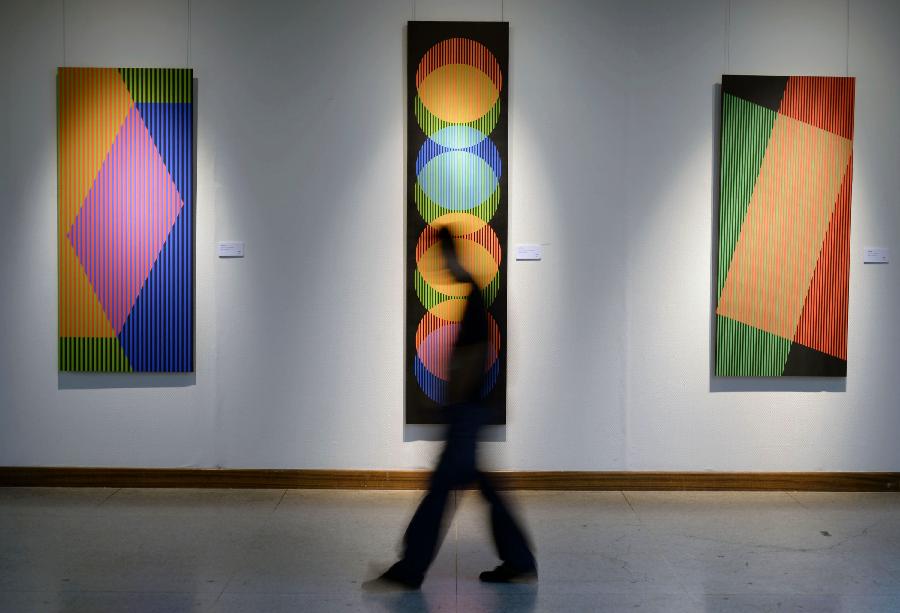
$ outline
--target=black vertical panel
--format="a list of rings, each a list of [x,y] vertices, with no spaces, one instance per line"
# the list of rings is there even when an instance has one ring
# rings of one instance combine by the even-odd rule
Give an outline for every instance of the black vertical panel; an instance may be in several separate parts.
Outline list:
[[[500,331],[499,367],[496,383],[483,400],[484,409],[489,412],[488,423],[506,424],[507,324],[507,263],[510,255],[507,249],[509,161],[508,152],[509,24],[505,22],[422,22],[409,22],[408,30],[406,100],[406,218],[406,327],[404,360],[405,384],[405,421],[409,424],[430,424],[447,423],[443,407],[422,391],[415,372],[416,349],[415,336],[420,322],[427,312],[417,296],[415,288],[416,246],[420,236],[429,224],[420,216],[415,200],[417,155],[428,137],[420,128],[415,114],[416,72],[421,59],[433,46],[445,40],[456,38],[470,39],[484,45],[497,59],[503,79],[500,91],[500,113],[498,121],[490,136],[502,161],[502,172],[499,178],[500,199],[498,208],[489,223],[499,240],[502,254],[499,268],[500,282],[499,291],[489,310]]]
[[[793,341],[790,348],[782,376],[814,376],[847,377],[847,361],[805,346]]]

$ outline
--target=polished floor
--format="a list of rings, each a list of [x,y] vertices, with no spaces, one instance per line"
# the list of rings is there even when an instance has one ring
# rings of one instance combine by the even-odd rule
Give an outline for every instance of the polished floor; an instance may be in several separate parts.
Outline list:
[[[416,492],[269,490],[0,489],[0,612],[167,612],[502,611],[815,612],[900,612],[900,494],[775,493],[519,492],[512,496],[534,540],[541,575],[538,584],[495,586],[480,584],[477,573],[495,564],[484,508],[474,493],[460,494],[454,502],[455,516],[438,557],[419,593],[370,593],[360,585],[392,561],[402,530],[421,494]]]

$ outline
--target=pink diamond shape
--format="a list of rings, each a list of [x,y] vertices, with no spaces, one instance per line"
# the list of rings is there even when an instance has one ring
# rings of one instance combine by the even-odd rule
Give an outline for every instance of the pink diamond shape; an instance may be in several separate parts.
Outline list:
[[[120,332],[184,203],[137,109],[131,108],[67,236],[73,246],[116,333]]]

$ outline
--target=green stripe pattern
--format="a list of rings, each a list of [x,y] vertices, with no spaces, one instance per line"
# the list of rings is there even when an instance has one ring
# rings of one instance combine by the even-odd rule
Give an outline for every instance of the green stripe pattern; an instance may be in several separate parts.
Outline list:
[[[447,295],[432,288],[423,278],[417,267],[414,274],[414,285],[417,296],[422,304],[426,309],[430,310],[435,306],[447,300],[458,300],[462,298]],[[493,302],[496,298],[500,289],[500,272],[499,270],[489,284],[480,290],[486,307],[490,307]]]
[[[71,337],[59,338],[59,371],[94,371],[117,372],[132,372],[131,366],[117,338]]]
[[[723,94],[720,196],[717,300],[721,294],[742,225],[744,221],[763,159],[774,125],[776,113],[766,108],[731,95]]]
[[[716,376],[781,376],[791,347],[791,341],[723,316],[717,316]]]
[[[721,295],[743,223],[746,217],[749,205],[776,118],[774,111],[729,94],[724,94],[722,108],[722,131],[717,286],[717,302]],[[716,340],[716,376],[781,376],[791,345],[788,340],[726,317],[717,315]]]
[[[450,213],[457,213],[462,212],[474,215],[486,222],[490,222],[492,218],[498,209],[501,197],[501,189],[499,184],[489,197],[477,206],[471,209],[459,210],[455,210],[444,207],[432,200],[422,189],[418,181],[415,183],[415,200],[418,212],[429,224],[441,216]]]
[[[133,68],[119,68],[120,72],[133,98],[136,103],[193,103],[192,91],[193,87],[192,78],[192,69]]]
[[[479,118],[470,122],[463,124],[454,124],[440,119],[431,113],[423,103],[418,95],[416,95],[414,105],[414,111],[419,125],[423,132],[429,137],[442,129],[452,125],[463,125],[476,129],[486,136],[492,132],[499,120],[500,114],[500,96],[489,111]]]

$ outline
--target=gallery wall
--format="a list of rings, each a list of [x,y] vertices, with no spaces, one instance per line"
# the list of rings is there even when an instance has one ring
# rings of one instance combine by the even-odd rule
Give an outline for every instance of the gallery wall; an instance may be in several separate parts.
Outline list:
[[[545,254],[541,262],[509,262],[508,424],[489,432],[488,459],[493,467],[531,470],[900,470],[900,325],[900,264],[862,265],[863,246],[897,247],[900,224],[900,72],[900,6],[891,0],[632,1],[322,0],[318,2],[23,0],[0,4],[0,277],[3,342],[0,348],[0,465],[376,468],[426,468],[438,449],[439,429],[403,425],[404,193],[404,27],[409,19],[510,21],[509,244],[541,243]],[[57,372],[56,178],[56,70],[57,66],[193,66],[197,89],[196,373],[188,375],[114,375]],[[718,379],[711,376],[718,102],[716,85],[723,73],[841,75],[857,76],[848,373],[844,379]],[[246,258],[224,261],[215,256],[216,241],[245,240]]]

